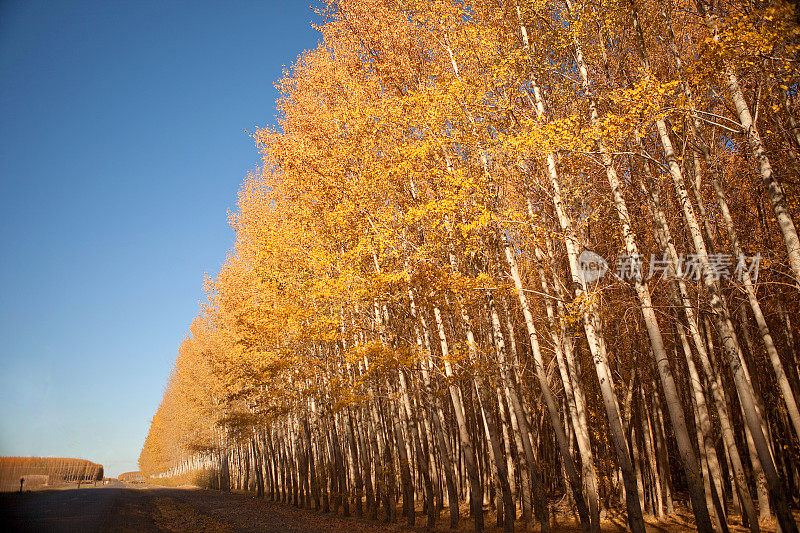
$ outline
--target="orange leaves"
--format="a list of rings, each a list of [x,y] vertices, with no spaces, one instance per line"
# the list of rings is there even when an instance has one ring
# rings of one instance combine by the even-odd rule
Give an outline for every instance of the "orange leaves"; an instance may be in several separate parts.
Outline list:
[[[279,127],[259,129],[253,137],[263,156],[263,167],[249,176],[239,192],[237,212],[229,216],[237,241],[216,278],[207,282],[207,299],[186,340],[142,455],[149,468],[162,467],[190,448],[219,446],[224,431],[244,433],[286,414],[360,406],[400,369],[417,367],[421,353],[430,351],[431,374],[443,360],[459,372],[492,377],[496,365],[491,326],[477,324],[478,345],[472,352],[464,345],[460,306],[479,318],[486,310],[487,293],[514,299],[498,243],[501,233],[513,244],[527,285],[537,288],[539,268],[566,293],[572,278],[564,273],[564,235],[555,212],[555,186],[548,176],[551,164],[558,179],[558,208],[573,218],[578,242],[615,254],[618,234],[597,149],[598,140],[611,152],[632,203],[632,223],[641,236],[652,232],[644,198],[635,189],[644,158],[659,181],[659,151],[651,134],[654,120],[668,116],[687,157],[693,145],[676,57],[688,67],[695,105],[725,120],[729,113],[715,81],[722,58],[757,72],[756,56],[779,51],[794,59],[799,30],[788,23],[789,5],[779,1],[747,16],[734,13],[721,21],[721,40],[703,43],[692,8],[681,2],[676,13],[663,12],[655,2],[638,2],[650,67],[641,70],[629,2],[577,3],[568,14],[563,4],[537,0],[513,3],[406,0],[343,0],[327,4],[320,46],[301,55],[279,83]],[[737,140],[710,124],[716,155],[742,206],[757,194],[749,163],[738,151]],[[767,140],[782,154],[782,102],[772,101],[796,86],[796,74],[784,65],[765,78],[760,121],[771,120]],[[598,293],[558,301],[564,325],[579,327],[586,310],[608,296]],[[436,351],[437,339],[421,340],[420,317],[431,319],[434,307],[444,316],[441,332],[451,347]],[[576,59],[577,44],[583,49],[592,81],[584,86]],[[636,134],[654,155],[649,159],[631,147]],[[678,34],[673,50],[664,41],[670,27]],[[588,118],[590,105],[596,105],[599,120],[593,127]],[[663,192],[665,210],[674,212],[669,193]],[[531,302],[546,311],[532,289]],[[746,220],[747,208],[736,214]]]

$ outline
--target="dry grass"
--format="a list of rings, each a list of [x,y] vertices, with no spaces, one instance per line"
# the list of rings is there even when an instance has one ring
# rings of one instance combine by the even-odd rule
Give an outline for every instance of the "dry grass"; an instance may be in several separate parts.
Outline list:
[[[192,487],[206,489],[211,487],[211,478],[214,473],[210,470],[198,470],[179,476],[175,476],[164,478],[146,478],[145,482],[151,485],[163,487],[168,487],[183,488]]]

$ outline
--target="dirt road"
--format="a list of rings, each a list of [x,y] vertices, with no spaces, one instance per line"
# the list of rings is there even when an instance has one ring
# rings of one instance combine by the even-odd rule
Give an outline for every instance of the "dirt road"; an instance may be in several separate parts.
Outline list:
[[[189,489],[157,488],[146,485],[118,484],[94,488],[34,491],[23,493],[0,493],[0,531],[107,533],[195,532],[220,533],[254,532],[267,533],[333,533],[344,532],[367,533],[389,532],[420,533],[429,531],[424,525],[424,517],[419,515],[415,529],[404,528],[401,523],[387,524],[323,514],[257,498],[253,495]],[[650,533],[687,533],[695,530],[687,511],[672,516],[668,521],[647,524]],[[624,517],[615,513],[602,523],[602,531],[619,533],[626,530]],[[562,524],[554,532],[580,532],[576,524]],[[465,508],[460,531],[470,531],[472,527]],[[437,531],[447,531],[446,513],[443,513]],[[487,515],[487,532],[500,532],[502,528],[495,528]],[[730,531],[746,533],[746,529],[736,524]],[[775,530],[773,523],[761,529],[767,533]]]
[[[119,486],[64,490],[48,490],[0,494],[0,528],[4,531],[37,532],[202,532],[328,533],[342,531],[362,532],[397,531],[394,526],[384,526],[359,520],[328,516],[258,499],[252,496],[201,490],[161,488],[136,488],[119,484]]]

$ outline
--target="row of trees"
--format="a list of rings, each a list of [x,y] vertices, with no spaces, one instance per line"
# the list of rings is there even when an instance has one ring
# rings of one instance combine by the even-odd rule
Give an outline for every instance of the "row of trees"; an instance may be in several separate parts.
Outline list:
[[[132,471],[123,473],[118,476],[118,480],[123,482],[132,483],[141,483],[145,481],[145,478],[140,471]]]
[[[263,154],[263,169],[246,180],[231,222],[238,238],[218,277],[207,280],[208,300],[191,326],[139,459],[142,473],[161,476],[211,468],[217,487],[245,489],[325,511],[396,520],[397,507],[410,525],[420,510],[432,526],[445,508],[453,528],[467,511],[480,532],[488,504],[507,532],[520,520],[548,530],[553,505],[565,496],[583,530],[599,531],[603,510],[622,507],[632,532],[644,531],[644,514],[662,518],[687,499],[700,531],[722,531],[739,518],[754,532],[774,516],[784,532],[798,531],[791,513],[800,492],[800,369],[796,343],[800,280],[800,243],[795,225],[799,169],[798,74],[800,27],[794,5],[781,1],[633,0],[340,0],[323,6],[319,48],[306,52],[280,82],[279,128],[259,130],[254,136]]]
[[[20,478],[26,478],[25,489],[34,486],[34,479],[37,485],[56,484],[62,482],[96,482],[102,480],[104,473],[103,466],[84,459],[44,457],[0,457],[0,491],[15,491],[20,489]]]

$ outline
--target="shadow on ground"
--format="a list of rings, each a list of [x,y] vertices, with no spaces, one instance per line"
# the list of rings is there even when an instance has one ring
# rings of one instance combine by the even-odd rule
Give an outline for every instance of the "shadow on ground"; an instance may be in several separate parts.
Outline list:
[[[372,532],[379,531],[395,531],[395,527],[383,527],[377,524],[300,510],[287,505],[265,501],[246,494],[234,494],[203,490],[125,486],[125,488],[105,487],[63,490],[46,490],[0,494],[0,523],[3,531],[26,532],[138,532],[264,532],[329,533],[333,531]]]

